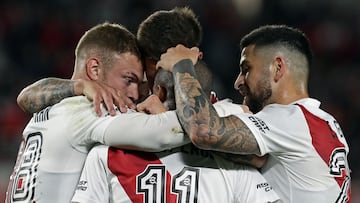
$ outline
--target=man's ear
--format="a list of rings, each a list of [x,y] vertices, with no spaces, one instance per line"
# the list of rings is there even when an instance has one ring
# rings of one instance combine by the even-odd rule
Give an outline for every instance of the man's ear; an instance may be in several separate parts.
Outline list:
[[[285,73],[285,72],[287,68],[286,62],[285,61],[283,57],[282,57],[279,56],[274,59],[273,64],[275,68],[274,81],[277,82],[282,78]]]
[[[165,102],[167,98],[167,92],[166,88],[162,87],[161,85],[157,85],[156,88],[157,95],[159,98],[161,102]]]
[[[88,76],[91,80],[98,80],[100,73],[99,61],[98,58],[92,57],[88,59],[87,58],[86,67],[86,72]]]

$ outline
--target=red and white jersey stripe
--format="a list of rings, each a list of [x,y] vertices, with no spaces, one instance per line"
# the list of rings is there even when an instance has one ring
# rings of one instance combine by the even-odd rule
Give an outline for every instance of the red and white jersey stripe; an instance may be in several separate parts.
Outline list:
[[[72,201],[92,203],[92,202],[143,203],[157,202],[158,203],[199,203],[203,202],[210,203],[226,202],[257,203],[274,202],[279,198],[258,170],[248,166],[238,165],[214,155],[209,151],[203,151],[190,144],[170,150],[157,153],[150,153],[117,149],[101,145],[93,148],[88,155],[78,186]]]
[[[314,99],[306,98],[289,105],[272,104],[267,106],[257,114],[251,115],[238,114],[237,116],[243,120],[251,130],[256,138],[262,154],[269,154],[269,160],[263,168],[262,172],[265,177],[273,187],[283,201],[289,203],[311,202],[324,203],[333,202],[340,203],[350,202],[351,198],[350,189],[350,171],[348,161],[349,148],[344,135],[337,121],[329,114],[319,108],[320,102]]]

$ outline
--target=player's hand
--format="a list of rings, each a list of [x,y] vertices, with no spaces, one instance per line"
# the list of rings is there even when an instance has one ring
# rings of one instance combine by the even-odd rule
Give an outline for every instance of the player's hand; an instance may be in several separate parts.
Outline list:
[[[156,66],[157,69],[162,68],[166,70],[171,72],[175,64],[184,59],[191,59],[193,64],[197,64],[198,58],[202,56],[202,54],[197,47],[194,47],[190,49],[180,44],[175,47],[169,48],[166,53],[162,54],[161,57]]]
[[[151,95],[148,97],[142,102],[138,104],[137,105],[137,110],[140,112],[142,112],[150,114],[156,114],[166,112],[167,110],[166,108],[161,101],[158,96],[154,95]]]
[[[127,108],[135,109],[136,107],[132,100],[128,97],[118,90],[100,82],[88,80],[78,80],[82,83],[81,94],[86,96],[90,101],[93,101],[96,113],[100,117],[102,113],[100,107],[103,102],[105,106],[111,116],[113,116],[116,114],[115,110],[115,106],[118,106],[121,112],[126,112]]]

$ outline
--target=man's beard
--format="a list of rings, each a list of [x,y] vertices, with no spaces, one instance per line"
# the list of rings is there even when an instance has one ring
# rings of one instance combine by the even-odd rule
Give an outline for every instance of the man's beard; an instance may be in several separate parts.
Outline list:
[[[243,104],[248,106],[250,111],[255,114],[256,113],[260,111],[263,107],[262,103],[248,95],[244,97]]]
[[[268,101],[272,94],[272,91],[270,82],[267,80],[261,80],[256,86],[256,90],[254,91],[258,90],[256,94],[252,93],[249,89],[248,94],[244,97],[243,104],[247,105],[248,106],[250,111],[255,114],[256,113],[260,111],[264,108],[264,106],[268,104]]]

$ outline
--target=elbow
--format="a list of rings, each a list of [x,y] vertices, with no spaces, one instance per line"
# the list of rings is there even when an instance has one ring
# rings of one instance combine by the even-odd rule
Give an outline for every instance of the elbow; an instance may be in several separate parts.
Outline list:
[[[17,103],[20,108],[25,112],[27,112],[25,102],[25,98],[24,100],[25,96],[24,97],[25,93],[25,90],[22,90],[17,97]]]
[[[197,131],[192,131],[194,132],[190,132],[188,135],[192,143],[193,144],[197,147],[201,149],[208,150],[208,149],[212,149],[211,144],[211,136],[207,133],[205,134],[201,132]]]

